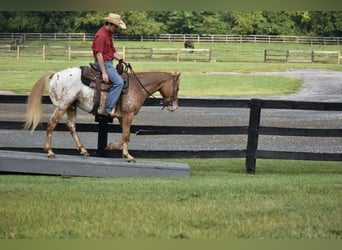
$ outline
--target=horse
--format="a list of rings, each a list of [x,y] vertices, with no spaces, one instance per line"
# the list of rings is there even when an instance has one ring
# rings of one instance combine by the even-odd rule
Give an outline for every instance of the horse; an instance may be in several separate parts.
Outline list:
[[[67,114],[67,120],[66,125],[72,136],[81,155],[84,156],[90,156],[76,132],[76,121],[77,107],[89,113],[93,112],[95,90],[83,84],[81,80],[81,69],[78,67],[72,67],[55,73],[51,75],[42,76],[35,84],[32,88],[27,100],[27,107],[24,128],[33,132],[39,124],[42,116],[41,99],[47,84],[49,81],[49,96],[55,108],[48,121],[47,125],[45,147],[44,149],[47,153],[49,158],[54,158],[55,155],[52,149],[52,136],[54,129],[65,113]],[[175,111],[178,107],[178,96],[180,77],[180,72],[142,72],[138,73],[132,72],[129,74],[129,84],[127,94],[122,94],[116,106],[115,112],[115,116],[119,121],[122,131],[122,138],[117,144],[108,144],[105,150],[122,150],[123,157],[127,158],[128,162],[135,162],[134,157],[128,152],[128,145],[130,137],[130,128],[134,117],[139,111],[146,99],[153,94],[158,91],[162,97],[165,106],[170,112]]]
[[[195,42],[188,40],[184,42],[184,48],[186,49],[195,49],[194,43]],[[192,53],[194,52],[192,51],[194,50],[190,51]]]

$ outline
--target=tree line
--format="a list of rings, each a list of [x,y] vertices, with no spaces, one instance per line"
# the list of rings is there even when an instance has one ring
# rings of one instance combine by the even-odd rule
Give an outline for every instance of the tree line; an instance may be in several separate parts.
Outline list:
[[[296,35],[342,37],[342,11],[118,11],[117,13],[121,15],[127,26],[127,30],[120,30],[119,33],[126,35],[154,35],[166,33],[179,34],[229,34],[252,35]],[[68,11],[2,11],[0,14],[0,32],[27,33],[52,33],[95,33],[102,23],[102,19],[108,15],[108,12],[100,11],[82,11],[78,12]]]

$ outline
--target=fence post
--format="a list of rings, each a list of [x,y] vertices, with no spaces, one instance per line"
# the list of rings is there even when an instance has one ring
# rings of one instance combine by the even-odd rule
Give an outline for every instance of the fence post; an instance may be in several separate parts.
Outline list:
[[[125,61],[126,57],[126,48],[124,45],[122,53],[122,57]]]
[[[264,62],[268,61],[267,60],[267,50],[265,48],[264,53]]]
[[[105,149],[107,145],[108,137],[108,122],[110,122],[110,118],[105,116],[97,115],[95,117],[95,121],[98,122],[98,139],[97,152],[97,156],[103,157],[104,155],[105,157]]]
[[[17,60],[19,60],[20,56],[20,47],[21,46],[17,45]]]
[[[43,52],[42,50],[43,55],[43,59],[44,61],[46,57],[45,56],[46,51],[45,50],[45,43],[43,46]]]
[[[314,50],[312,50],[311,55],[311,62],[314,63]]]
[[[255,172],[256,162],[256,157],[258,141],[259,131],[260,120],[261,106],[261,100],[259,99],[251,99],[250,104],[250,114],[249,118],[248,137],[246,155],[246,172],[252,174],[256,173]]]
[[[340,64],[341,54],[340,50],[338,51],[337,60],[337,64]]]

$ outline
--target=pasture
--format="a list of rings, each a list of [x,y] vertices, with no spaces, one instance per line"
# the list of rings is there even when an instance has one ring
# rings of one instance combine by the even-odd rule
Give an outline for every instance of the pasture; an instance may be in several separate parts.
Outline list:
[[[67,239],[238,239],[342,239],[342,208],[341,204],[342,190],[342,171],[340,162],[299,161],[277,160],[258,160],[258,170],[261,174],[247,176],[244,172],[244,159],[172,159],[171,161],[187,162],[191,168],[191,178],[122,178],[118,179],[68,178],[28,175],[0,175],[0,238],[29,239]],[[135,71],[182,71],[180,95],[186,96],[223,95],[244,95],[293,93],[300,88],[299,80],[280,77],[260,76],[248,76],[249,71],[281,71],[302,68],[313,68],[341,70],[341,65],[319,64],[251,63],[237,60],[247,54],[235,54],[236,61],[208,63],[198,62],[157,62],[137,61],[132,63]],[[21,60],[0,58],[0,90],[7,90],[19,93],[26,93],[41,75],[72,66],[86,65],[91,59],[63,60],[46,60],[26,58]],[[217,57],[235,53],[237,49],[260,52],[263,60],[262,50],[257,46],[272,46],[267,44],[235,44],[228,48],[221,44],[195,44],[196,48],[211,46],[217,48]],[[202,72],[239,72],[243,75],[226,75],[202,74]],[[153,46],[171,47],[180,45],[165,43],[153,43]],[[129,46],[122,42],[118,42],[118,46]],[[151,46],[144,42],[143,46]]]
[[[262,175],[247,175],[242,172],[244,161],[239,159],[212,159],[208,160],[180,159],[190,164],[192,171],[191,178],[166,179],[154,178],[96,179],[92,178],[66,178],[43,176],[24,176],[0,175],[1,211],[0,238],[19,238],[98,239],[228,239],[234,238],[275,239],[340,239],[342,235],[341,226],[342,215],[341,202],[342,188],[340,163],[260,160],[259,164]]]

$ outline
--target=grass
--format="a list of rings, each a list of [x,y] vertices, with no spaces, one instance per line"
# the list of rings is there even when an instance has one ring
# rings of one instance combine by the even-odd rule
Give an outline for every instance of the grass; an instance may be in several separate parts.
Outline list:
[[[180,95],[185,96],[214,96],[218,95],[225,96],[250,95],[268,95],[287,94],[295,92],[300,88],[300,83],[298,80],[274,76],[251,76],[247,74],[251,72],[283,71],[299,69],[309,69],[342,70],[341,66],[336,64],[302,63],[263,63],[263,53],[264,49],[286,49],[309,50],[341,50],[341,46],[313,45],[271,43],[195,43],[196,48],[208,48],[212,50],[212,57],[215,62],[199,62],[183,61],[179,62],[173,61],[147,61],[135,60],[131,61],[135,71],[176,71],[183,72],[181,79],[182,83]],[[86,65],[93,60],[91,56],[81,58],[73,59],[69,61],[60,57],[49,57],[46,61],[40,57],[32,58],[31,52],[30,57],[24,57],[18,60],[15,57],[9,58],[4,57],[0,58],[0,89],[20,93],[26,93],[31,90],[32,86],[42,75],[52,73],[70,67]],[[119,50],[125,46],[131,48],[182,48],[183,43],[179,42],[139,42],[115,41],[116,45]],[[55,45],[72,46],[82,48],[82,50],[90,50],[91,41],[81,42],[74,41],[70,42],[62,41],[27,41],[25,45],[30,46]],[[239,76],[223,75],[196,75],[200,72],[238,72],[244,74]],[[23,48],[22,53],[26,53],[27,48]]]
[[[80,178],[64,179],[59,177],[39,176],[23,176],[4,175],[0,176],[0,238],[69,238],[128,239],[178,239],[182,238],[199,239],[223,239],[238,238],[295,239],[299,238],[314,239],[342,238],[342,208],[340,198],[342,194],[341,168],[338,162],[286,161],[258,160],[258,172],[263,174],[251,175],[244,174],[244,161],[240,159],[182,159],[181,162],[188,162],[192,171],[192,178],[128,178],[116,179]]]
[[[215,96],[219,95],[224,96],[253,95],[266,95],[287,94],[295,92],[300,88],[301,82],[296,79],[278,76],[252,76],[247,73],[257,71],[270,71],[270,64],[232,63],[221,63],[161,62],[144,62],[138,61],[133,63],[135,71],[176,71],[183,72],[181,79],[181,85],[180,96]],[[90,60],[77,60],[73,61],[61,60],[51,60],[31,59],[27,58],[22,60],[10,59],[0,59],[0,89],[17,93],[26,93],[30,91],[33,85],[41,76],[61,70],[65,68],[88,64]],[[273,64],[271,70],[282,71],[289,69],[292,65]],[[198,74],[198,72],[238,72],[242,74],[238,75],[230,75],[224,74],[220,75],[210,74]]]
[[[189,74],[183,74],[181,82],[181,87],[179,95],[182,96],[239,96],[244,95],[248,96],[259,95],[265,95],[288,94],[293,93],[299,90],[301,86],[300,80],[286,77],[268,76],[238,75],[215,75]]]
[[[83,239],[87,238],[98,239],[242,239],[342,239],[342,208],[341,204],[342,184],[340,162],[257,160],[257,175],[245,175],[244,170],[244,159],[173,159],[169,161],[187,162],[191,167],[191,178],[123,178],[117,179],[75,178],[67,179],[49,176],[21,175],[0,175],[0,238],[35,239]],[[295,69],[312,68],[332,70],[341,70],[340,65],[324,64],[297,64],[230,61],[220,62],[219,57],[229,57],[244,60],[252,56],[259,56],[267,44],[233,44],[196,44],[198,48],[213,48],[213,55],[219,59],[215,63],[132,61],[135,71],[182,71],[180,95],[254,95],[291,93],[298,90],[300,84],[298,80],[281,77],[267,76],[252,76],[247,73],[258,71],[283,71]],[[69,61],[61,59],[49,60],[27,58],[19,59],[1,57],[0,62],[0,89],[22,93],[26,93],[41,76],[72,66],[87,65],[91,59],[86,58]],[[130,46],[159,46],[163,47],[180,46],[180,44],[158,43],[130,43]],[[242,75],[229,75],[201,74],[201,72],[238,72]],[[335,50],[338,48],[326,47],[320,50]],[[129,46],[120,41],[117,46]],[[280,49],[282,45],[268,45]]]
[[[186,73],[181,76],[181,87],[179,95],[182,96],[226,96],[253,95],[261,95],[284,94],[296,92],[301,86],[300,80],[286,77],[268,76],[236,75],[207,75]],[[26,93],[30,91],[34,83],[42,76],[51,72],[47,71],[35,72],[31,72],[17,73],[16,74],[5,72],[0,72],[0,80],[1,90],[11,91],[18,93]]]

